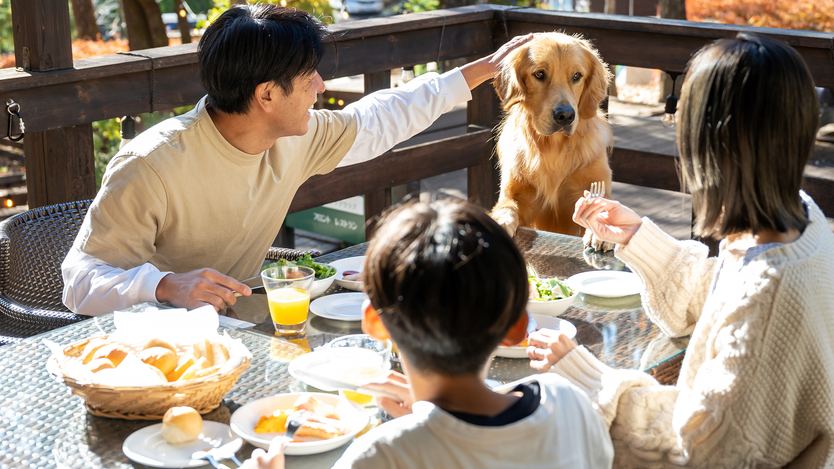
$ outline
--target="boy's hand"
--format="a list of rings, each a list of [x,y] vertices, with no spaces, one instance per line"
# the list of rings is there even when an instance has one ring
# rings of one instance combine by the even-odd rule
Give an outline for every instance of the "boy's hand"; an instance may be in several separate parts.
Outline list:
[[[566,335],[558,331],[547,329],[541,329],[529,335],[528,342],[527,354],[531,361],[530,366],[537,371],[542,372],[547,372],[551,367],[572,350],[576,348],[576,344]]]
[[[375,397],[374,399],[377,405],[393,417],[396,418],[413,413],[411,409],[413,401],[410,384],[407,377],[404,375],[395,371],[391,371],[385,378],[380,381],[363,383],[364,386],[381,390],[397,395],[403,402],[398,403],[390,399],[381,397]]]
[[[283,451],[284,441],[284,437],[277,437],[270,445],[268,453],[262,449],[258,448],[253,451],[250,458],[244,461],[240,468],[243,469],[285,469],[285,457]]]

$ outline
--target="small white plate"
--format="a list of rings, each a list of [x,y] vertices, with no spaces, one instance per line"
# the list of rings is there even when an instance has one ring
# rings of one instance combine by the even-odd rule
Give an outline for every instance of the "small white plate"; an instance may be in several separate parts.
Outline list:
[[[535,330],[544,329],[552,329],[563,333],[572,339],[576,336],[577,330],[575,326],[568,321],[552,316],[536,314],[531,314],[536,323]],[[500,346],[496,349],[495,356],[506,358],[527,358],[526,350],[526,346]]]
[[[350,431],[346,434],[332,439],[287,443],[285,447],[285,455],[307,455],[325,452],[339,447],[351,441],[368,423],[368,415],[363,408],[341,396],[337,395],[320,393],[292,393],[290,394],[281,394],[255,400],[248,403],[236,410],[231,418],[230,424],[233,431],[254,446],[267,449],[272,440],[284,433],[255,433],[254,429],[260,417],[272,414],[275,410],[291,408],[300,396],[307,394],[311,394],[322,401],[335,407],[340,416],[340,420],[349,427]]]
[[[150,467],[163,468],[198,467],[207,465],[208,461],[204,459],[192,459],[191,455],[198,451],[203,451],[219,447],[236,440],[243,443],[231,430],[230,426],[223,423],[211,421],[203,421],[203,431],[196,441],[177,445],[170,445],[162,436],[161,431],[162,423],[149,426],[136,431],[126,438],[123,444],[123,451],[126,456],[133,461]]]
[[[567,280],[570,287],[581,293],[601,297],[614,298],[640,294],[643,289],[643,285],[638,275],[631,272],[602,270],[586,272],[574,275]]]
[[[339,293],[318,298],[310,303],[310,311],[318,316],[329,319],[343,321],[359,321],[362,317],[361,305],[368,297],[363,293]]]
[[[366,256],[360,256],[337,260],[329,263],[330,266],[336,268],[335,283],[344,288],[356,291],[362,291],[363,286],[363,282],[359,281],[352,281],[343,279],[343,273],[346,271],[351,271],[363,272]]]
[[[315,375],[331,376],[335,379],[353,383],[353,380],[343,375],[351,373],[351,369],[362,368],[379,369],[381,374],[390,369],[390,355],[363,348],[353,347],[337,347],[335,348],[322,348],[299,356],[292,360],[287,369],[290,375],[310,386],[323,391],[338,391],[328,384],[322,383],[315,379]]]

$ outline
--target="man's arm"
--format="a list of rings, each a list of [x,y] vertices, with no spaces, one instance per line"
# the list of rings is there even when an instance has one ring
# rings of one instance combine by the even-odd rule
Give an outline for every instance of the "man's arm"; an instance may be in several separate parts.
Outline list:
[[[62,264],[62,273],[64,284],[62,301],[72,311],[80,315],[97,316],[144,302],[168,302],[175,306],[193,309],[210,303],[217,310],[236,303],[236,298],[232,290],[238,291],[245,296],[252,294],[249,287],[212,269],[202,269],[181,274],[170,272],[161,272],[150,262],[128,270],[118,268],[85,253],[73,246]]]
[[[426,74],[398,88],[377,91],[347,106],[343,111],[354,114],[359,126],[354,144],[338,166],[344,166],[364,162],[377,156],[429,127],[440,115],[451,110],[455,106],[471,99],[471,90],[486,81],[493,78],[500,68],[500,62],[509,52],[532,39],[533,34],[516,37],[490,55],[439,76],[435,74]]]

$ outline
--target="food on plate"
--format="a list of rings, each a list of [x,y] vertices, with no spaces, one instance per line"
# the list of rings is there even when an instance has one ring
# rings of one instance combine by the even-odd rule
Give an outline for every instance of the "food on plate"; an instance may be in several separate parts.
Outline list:
[[[151,366],[158,368],[164,375],[168,375],[176,368],[177,362],[177,357],[176,353],[167,348],[157,346],[144,349],[137,357],[143,362]]]
[[[109,343],[97,349],[93,355],[93,359],[104,358],[110,359],[117,368],[130,352],[124,345],[117,343]]]
[[[163,417],[161,432],[164,439],[170,444],[175,445],[185,443],[196,440],[202,432],[203,420],[199,413],[193,408],[186,406],[168,408]]]
[[[351,270],[347,270],[343,272],[343,279],[349,281],[362,281],[361,275],[360,271]]]
[[[313,258],[309,254],[305,254],[296,261],[292,261],[281,259],[275,262],[263,266],[261,270],[264,270],[272,267],[289,266],[302,266],[312,268],[315,272],[315,278],[320,280],[328,278],[336,274],[336,269],[333,267],[313,262]]]
[[[574,293],[572,289],[564,283],[556,278],[542,278],[532,275],[529,278],[530,292],[530,300],[539,301],[550,301],[557,300],[569,297]]]
[[[286,431],[288,417],[293,413],[300,410],[307,410],[313,413],[296,432],[295,437],[311,437],[321,439],[328,439],[337,437],[345,434],[349,431],[341,421],[336,408],[311,395],[301,395],[292,408],[278,409],[271,414],[260,417],[254,429],[255,433],[278,433]]]

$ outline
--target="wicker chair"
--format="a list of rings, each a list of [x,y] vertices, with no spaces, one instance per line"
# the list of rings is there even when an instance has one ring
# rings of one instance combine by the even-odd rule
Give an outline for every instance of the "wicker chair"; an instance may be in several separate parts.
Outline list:
[[[71,313],[62,303],[63,281],[61,271],[61,265],[77,234],[92,200],[87,200],[48,206],[28,211],[14,216],[0,223],[0,345],[19,341],[23,338],[80,321],[88,317]],[[270,260],[286,259],[294,260],[304,254],[319,255],[314,251],[301,251],[283,248],[272,248],[266,257]]]

